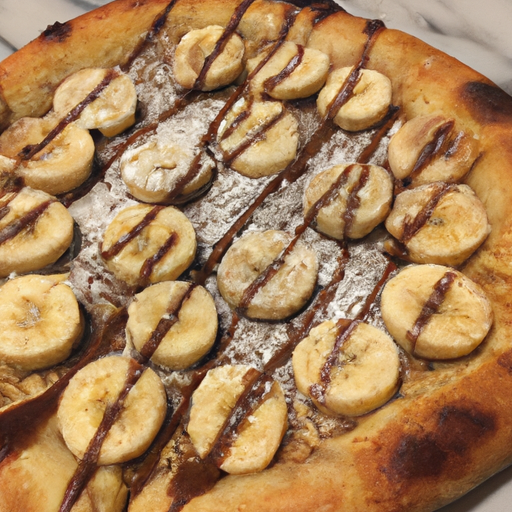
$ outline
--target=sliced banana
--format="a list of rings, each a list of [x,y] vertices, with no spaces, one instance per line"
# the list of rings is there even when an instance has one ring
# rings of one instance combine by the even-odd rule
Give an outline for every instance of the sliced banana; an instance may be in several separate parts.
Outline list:
[[[330,60],[328,55],[316,49],[306,48],[289,41],[282,44],[272,57],[268,60],[251,81],[251,91],[256,94],[266,93],[273,98],[281,100],[290,100],[308,97],[318,92],[326,82],[330,65]],[[265,52],[247,61],[247,70],[251,74],[266,56]]]
[[[71,75],[62,82],[55,92],[53,100],[53,109],[56,117],[64,117],[89,96],[110,74],[115,73],[111,81],[91,103],[86,106],[75,123],[82,128],[89,129],[98,129],[107,137],[115,136],[134,124],[137,101],[137,96],[134,84],[129,76],[118,71],[114,72],[108,69],[98,68],[86,68]]]
[[[385,223],[387,230],[405,246],[409,260],[418,263],[431,263],[454,266],[461,264],[481,245],[491,231],[485,208],[471,188],[466,185],[450,185],[441,182],[437,182],[401,192],[396,198],[394,206]]]
[[[269,379],[262,384],[258,396],[249,407],[240,404],[240,397],[252,387],[252,383],[247,377],[256,371],[245,365],[227,365],[210,370],[193,395],[187,431],[201,458],[206,458],[220,444],[223,457],[215,460],[221,469],[232,474],[243,474],[261,471],[270,463],[276,452],[287,429],[287,407],[283,392],[279,384]],[[240,411],[243,418],[234,439],[227,443],[222,436],[222,430],[229,421],[230,417]]]
[[[18,155],[26,146],[40,144],[54,127],[55,123],[49,119],[39,118],[21,118],[0,135],[0,154],[9,159],[0,158],[0,170],[21,177],[26,185],[46,192],[53,195],[60,194],[74,189],[83,183],[90,175],[95,149],[93,139],[88,131],[80,128],[73,124],[67,126],[40,151],[28,160],[20,160]]]
[[[244,236],[233,244],[223,258],[218,269],[217,280],[219,291],[231,308],[242,308],[246,316],[255,319],[280,320],[289,317],[301,309],[312,295],[317,280],[318,264],[316,254],[304,244],[298,242],[293,249],[276,268],[278,272],[273,275],[269,274],[265,277],[265,272],[284,252],[292,241],[292,237],[283,231],[270,230],[262,232],[253,232]],[[259,278],[264,280],[258,284]]]
[[[384,221],[390,210],[393,197],[393,183],[387,171],[380,166],[357,164],[340,164],[321,172],[315,176],[306,189],[304,199],[304,213],[306,217],[315,213],[315,224],[318,231],[337,239],[349,238],[356,239],[366,236],[379,224]]]
[[[229,166],[243,175],[253,178],[258,178],[275,174],[286,168],[296,157],[299,137],[297,119],[279,102],[255,102],[242,99],[230,110],[220,126],[218,137],[219,146],[224,153],[224,159]]]
[[[125,390],[129,392],[122,402],[120,414],[116,417],[103,442],[99,454],[98,465],[106,465],[122,463],[142,455],[147,449],[159,430],[166,415],[167,401],[164,386],[157,374],[151,369],[143,369],[133,360],[127,357],[115,355],[102,358],[87,365],[72,378],[61,399],[58,411],[59,427],[67,446],[76,457],[82,460],[105,415],[110,414],[113,406],[119,403],[119,399]]]
[[[383,290],[381,302],[382,315],[387,328],[396,341],[407,351],[420,357],[436,360],[441,359],[452,359],[466,355],[473,351],[485,338],[493,322],[493,313],[490,303],[481,287],[461,273],[451,268],[438,265],[414,265],[406,268],[388,282]]]
[[[121,175],[130,192],[135,198],[148,203],[179,203],[203,189],[212,180],[213,162],[207,157],[195,157],[192,152],[173,144],[152,140],[140,146],[126,151],[121,158],[120,163]],[[194,158],[202,158],[195,163]]]
[[[79,340],[83,330],[83,322],[77,300],[69,286],[61,282],[66,279],[65,275],[42,276],[38,275],[27,275],[7,281],[0,289],[0,332],[2,332],[2,342],[0,346],[0,361],[7,364],[29,371],[50,367],[64,361],[70,354],[72,349]]]
[[[470,130],[458,130],[454,121],[438,114],[432,114],[413,118],[406,122],[391,138],[388,148],[388,159],[390,167],[395,177],[400,180],[406,180],[414,186],[438,181],[453,182],[459,181],[470,169],[478,155],[478,141]]]
[[[309,335],[299,343],[294,352],[292,360],[295,379],[298,390],[306,396],[310,397],[318,408],[325,413],[349,416],[361,416],[385,404],[398,391],[400,380],[400,362],[397,346],[387,334],[377,328],[361,322],[344,322],[342,326],[333,321],[326,321],[311,330]]]
[[[103,258],[108,269],[112,271],[117,278],[133,286],[141,286],[157,282],[176,279],[187,269],[194,259],[196,250],[196,240],[194,228],[185,215],[176,208],[137,204],[120,211],[105,231],[101,249]]]
[[[348,100],[339,109],[334,117],[334,122],[343,129],[349,131],[360,131],[371,127],[383,119],[388,112],[392,97],[392,89],[391,82],[388,77],[374,70],[362,69],[356,84]],[[346,67],[337,69],[330,73],[325,86],[319,93],[317,101],[317,108],[323,117],[328,114],[332,104],[341,91],[345,83],[353,76],[354,68],[350,67]]]
[[[166,281],[149,287],[135,296],[128,309],[127,338],[139,352],[153,360],[157,364],[176,370],[185,369],[200,360],[211,348],[216,338],[218,324],[216,307],[212,297],[203,287],[184,282]]]
[[[4,214],[0,219],[0,277],[5,277],[13,272],[22,273],[41,269],[59,259],[69,247],[73,239],[73,219],[65,207],[56,201],[54,197],[41,191],[25,187],[18,192],[6,193],[0,200],[0,209]]]
[[[174,75],[177,82],[183,87],[189,89],[199,88],[204,91],[210,91],[228,85],[236,80],[244,69],[243,60],[245,48],[242,38],[236,33],[231,34],[219,54],[215,56],[213,61],[206,71],[204,79],[200,84],[196,83],[203,69],[206,60],[216,49],[218,43],[225,31],[222,26],[212,25],[205,28],[190,31],[183,37],[176,48],[174,64]]]

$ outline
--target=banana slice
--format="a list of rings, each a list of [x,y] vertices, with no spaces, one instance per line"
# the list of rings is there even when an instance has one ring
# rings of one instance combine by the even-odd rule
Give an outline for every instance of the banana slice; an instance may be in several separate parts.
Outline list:
[[[295,348],[292,360],[295,379],[298,390],[306,396],[310,397],[318,408],[324,413],[348,416],[361,416],[385,404],[398,391],[400,380],[400,361],[397,347],[391,338],[381,330],[362,322],[342,322],[326,321],[311,330],[309,335]]]
[[[485,208],[471,188],[466,185],[449,185],[440,181],[400,193],[396,198],[394,206],[385,223],[387,230],[405,246],[409,260],[418,263],[432,263],[453,266],[461,264],[482,244],[490,232],[490,227]]]
[[[2,334],[2,342],[0,346],[0,362],[30,371],[50,367],[63,361],[70,355],[72,349],[79,340],[83,331],[83,322],[78,303],[71,289],[62,282],[68,276],[62,275],[45,276],[27,275],[6,282],[0,289],[0,330]]]
[[[414,265],[406,268],[388,282],[383,291],[381,301],[381,310],[386,327],[397,342],[407,351],[420,357],[436,360],[441,359],[452,359],[466,355],[473,351],[485,338],[493,322],[493,314],[490,303],[482,289],[478,285],[461,273],[451,268],[438,265]]]
[[[226,30],[222,26],[212,25],[205,28],[190,31],[180,41],[176,49],[174,63],[174,75],[177,82],[183,87],[189,89],[199,89],[205,91],[213,90],[228,85],[236,80],[243,70],[243,59],[245,48],[243,40],[238,34],[234,33],[230,36],[220,52],[214,59],[207,69],[204,79],[197,82],[208,58],[216,49],[217,44]]]
[[[339,109],[334,118],[334,122],[343,129],[349,131],[358,131],[366,129],[376,124],[383,119],[388,112],[392,97],[392,87],[389,78],[375,70],[363,69],[360,73],[359,78],[348,100]],[[331,72],[324,88],[320,91],[317,101],[317,107],[323,118],[328,112],[332,103],[339,94],[346,82],[350,79],[355,68],[349,67],[343,67]]]
[[[287,407],[283,392],[279,384],[269,379],[255,381],[260,385],[253,386],[252,382],[259,373],[247,366],[239,365],[235,366],[227,365],[210,370],[193,395],[187,431],[199,455],[203,459],[210,455],[223,471],[233,474],[243,474],[261,471],[270,463],[276,452],[287,429]],[[236,417],[238,426],[235,439],[225,440],[222,431],[233,416]],[[222,457],[218,456],[215,452],[222,452]],[[244,393],[246,400],[240,399]]]
[[[318,92],[326,82],[330,65],[330,60],[328,55],[316,49],[306,48],[289,41],[282,44],[276,52],[265,64],[251,81],[251,91],[256,94],[266,93],[273,98],[281,100],[290,100],[308,97]],[[247,70],[251,74],[266,56],[265,52],[247,61]]]
[[[117,215],[105,231],[101,249],[103,258],[107,267],[119,279],[133,286],[144,286],[150,283],[176,279],[187,269],[194,259],[196,250],[196,240],[194,228],[185,215],[176,208],[138,204],[124,209]]]
[[[302,308],[312,295],[317,280],[318,264],[316,254],[302,243],[298,242],[290,253],[285,255],[284,259],[274,266],[273,270],[278,272],[268,272],[273,264],[282,256],[292,241],[292,237],[283,231],[269,230],[264,232],[253,232],[244,236],[232,245],[223,258],[218,269],[217,280],[219,291],[230,307],[243,309],[245,315],[254,319],[281,320],[291,316]]]
[[[184,282],[166,281],[147,288],[136,296],[128,308],[127,339],[132,342],[137,350],[157,364],[176,370],[185,369],[200,360],[211,348],[216,338],[218,324],[216,307],[212,297],[203,287]]]
[[[116,71],[113,79],[102,91],[99,96],[86,106],[75,123],[82,128],[89,129],[98,129],[107,137],[115,136],[134,124],[137,99],[135,87],[130,77],[123,73]],[[86,99],[88,95],[106,79],[112,70],[100,68],[87,68],[74,73],[64,80],[55,92],[53,100],[53,109],[56,117],[64,117],[78,105]]]
[[[243,175],[253,178],[258,178],[278,173],[294,160],[297,152],[298,142],[298,124],[294,116],[288,112],[280,102],[255,102],[242,99],[230,110],[220,126],[218,136],[219,145],[224,154],[224,160],[229,166]]]
[[[424,116],[418,116],[406,122],[391,138],[388,148],[388,159],[390,167],[395,177],[400,180],[405,180],[413,186],[439,181],[452,182],[457,182],[469,171],[478,155],[478,141],[470,130],[458,130],[454,121],[442,115],[433,114]]]
[[[89,132],[72,124],[68,125],[47,145],[29,160],[17,160],[19,154],[25,146],[40,144],[54,127],[55,123],[48,119],[38,118],[21,118],[0,135],[0,153],[9,159],[0,158],[0,170],[23,178],[25,184],[33,188],[42,190],[52,195],[61,194],[76,188],[88,178],[91,172],[95,148],[93,140]]]
[[[0,209],[4,214],[0,219],[0,277],[5,277],[13,272],[22,273],[40,269],[58,260],[70,245],[73,239],[73,219],[65,207],[56,201],[54,197],[41,191],[25,187],[17,193],[6,193],[0,200]]]
[[[153,370],[149,369],[144,370],[133,360],[127,357],[115,355],[102,358],[87,365],[72,378],[61,399],[58,411],[59,427],[67,446],[76,457],[82,460],[105,415],[111,414],[113,406],[118,403],[124,391],[128,391],[127,397],[122,400],[120,413],[107,433],[99,451],[98,465],[106,465],[122,463],[142,455],[147,449],[159,430],[166,416],[167,400],[165,390],[161,380]]]
[[[386,218],[390,210],[393,196],[393,183],[387,171],[380,166],[357,164],[341,164],[326,170],[315,176],[306,189],[304,199],[304,213],[306,217],[316,212],[316,229],[321,232],[336,239],[342,239],[346,237],[356,239],[364,237]]]
[[[125,152],[120,161],[121,176],[133,196],[141,201],[152,203],[178,203],[188,199],[203,189],[212,180],[213,162],[207,156],[196,157],[189,151],[176,145],[153,140],[142,145]],[[202,158],[195,163],[194,158]]]

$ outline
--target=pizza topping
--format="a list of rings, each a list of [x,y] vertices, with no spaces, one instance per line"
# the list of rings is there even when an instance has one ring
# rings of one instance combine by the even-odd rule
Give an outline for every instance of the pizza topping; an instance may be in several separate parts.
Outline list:
[[[74,375],[62,396],[58,411],[59,426],[67,446],[78,458],[101,465],[109,465],[127,461],[139,456],[146,451],[162,424],[167,410],[166,393],[161,380],[153,370],[141,367],[128,357],[114,355],[99,359],[89,364]]]
[[[117,278],[133,286],[144,284],[177,279],[189,266],[195,257],[196,245],[195,232],[189,220],[180,211],[173,207],[157,207],[139,204],[126,208],[118,213],[105,232],[102,245],[102,256],[107,266]]]
[[[83,330],[83,322],[78,303],[72,291],[63,281],[65,276],[49,276],[27,275],[6,282],[0,289],[0,327],[2,334],[2,342],[0,346],[0,362],[26,370],[37,370],[50,367],[64,361],[70,354],[72,349],[79,340]]]
[[[392,92],[391,81],[384,75],[374,70],[347,67],[337,69],[330,73],[325,86],[318,95],[317,106],[321,116],[327,115],[331,106],[350,79],[355,79],[356,82],[346,100],[333,114],[334,122],[343,129],[349,131],[360,131],[371,127],[383,120],[390,108]]]
[[[242,365],[236,366],[227,365],[210,370],[193,395],[187,431],[197,451],[202,458],[210,457],[222,470],[235,475],[260,471],[270,463],[281,442],[287,427],[287,406],[280,385],[250,367]]]
[[[43,192],[25,186],[18,194],[7,194],[1,201],[6,207],[0,220],[0,277],[6,277],[12,272],[22,273],[41,269],[58,260],[69,247],[73,239],[73,219],[64,206],[56,201],[55,198]],[[58,230],[53,229],[56,225],[60,226]]]
[[[311,330],[309,334],[296,348],[293,354],[293,367],[296,385],[299,391],[310,398],[320,410],[328,414],[337,414],[347,416],[361,416],[379,407],[392,398],[398,389],[400,381],[400,361],[397,348],[392,339],[382,331],[366,323],[341,320],[337,322],[327,320]]]
[[[405,123],[391,139],[388,149],[389,165],[395,177],[408,185],[416,186],[437,181],[456,182],[462,179],[471,168],[478,155],[478,146],[476,138],[470,130],[457,130],[455,121],[438,114],[424,116],[418,116]]]
[[[89,176],[91,172],[95,148],[93,140],[89,132],[72,124],[66,127],[39,151],[27,160],[19,156],[24,148],[39,144],[51,131],[55,124],[52,119],[44,118],[22,118],[12,125],[0,135],[0,153],[9,159],[0,159],[0,171],[13,176],[21,177],[26,185],[46,192],[53,195],[63,193],[74,189],[83,183]]]
[[[135,296],[128,309],[129,316],[126,329],[128,341],[145,357],[162,366],[175,370],[185,369],[197,362],[210,350],[216,338],[217,330],[217,311],[212,297],[203,287],[184,282],[166,281],[149,287]]]
[[[107,137],[112,137],[122,132],[135,122],[135,113],[137,102],[137,96],[135,87],[128,75],[110,70],[97,68],[89,68],[76,72],[65,79],[55,92],[53,100],[54,115],[58,118],[63,118],[77,106],[85,102],[84,108],[75,122],[79,127],[87,129],[98,129]],[[97,97],[88,100],[88,95],[98,87],[102,87]]]
[[[316,215],[316,229],[336,239],[351,238],[361,238],[367,235],[379,224],[384,221],[390,210],[393,193],[393,185],[388,173],[382,167],[373,165],[341,164],[321,172],[314,177],[305,191],[304,202],[304,211],[306,216],[320,199],[326,194],[333,194],[329,201],[322,205]]]
[[[387,328],[396,341],[407,351],[421,357],[435,360],[462,357],[473,351],[485,338],[492,324],[493,314],[489,301],[481,288],[458,271],[439,265],[417,265],[406,268],[388,282],[383,290],[381,303],[382,315]]]
[[[385,223],[387,230],[405,246],[408,258],[415,263],[432,263],[455,266],[461,264],[483,243],[490,231],[490,227],[485,208],[474,192],[466,185],[451,185],[437,182],[400,193],[396,198],[394,206]]]
[[[278,265],[275,272],[262,282],[246,296],[247,290],[258,277],[277,260],[293,240],[286,232],[271,230],[263,232],[254,232],[246,235],[232,245],[222,260],[217,273],[217,281],[220,293],[232,308],[242,307],[244,314],[250,318],[277,320],[287,318],[301,309],[312,295],[317,278],[318,264],[315,253],[302,243],[295,243],[293,248]]]

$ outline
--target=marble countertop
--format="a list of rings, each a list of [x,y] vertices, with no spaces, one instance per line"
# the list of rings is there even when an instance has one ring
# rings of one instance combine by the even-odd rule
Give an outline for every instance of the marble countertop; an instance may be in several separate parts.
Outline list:
[[[337,0],[346,10],[354,14],[383,20],[388,27],[400,29],[416,36],[452,55],[487,76],[508,93],[512,95],[512,31],[509,26],[512,19],[512,0],[506,0],[412,0]],[[55,21],[64,22],[100,5],[106,4],[110,0],[0,0],[0,61],[36,37]],[[441,512],[494,512],[510,510],[512,498],[512,467],[492,478],[453,504],[443,508]]]

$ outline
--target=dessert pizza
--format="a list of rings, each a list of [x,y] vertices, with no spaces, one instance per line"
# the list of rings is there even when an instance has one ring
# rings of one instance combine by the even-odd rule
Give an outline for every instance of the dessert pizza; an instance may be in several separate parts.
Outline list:
[[[55,24],[0,65],[0,329],[0,511],[127,511],[433,511],[468,491],[512,461],[511,269],[512,166],[512,100],[488,79],[421,41],[376,22],[352,16],[329,1],[308,4],[267,0],[118,0],[69,22]]]

